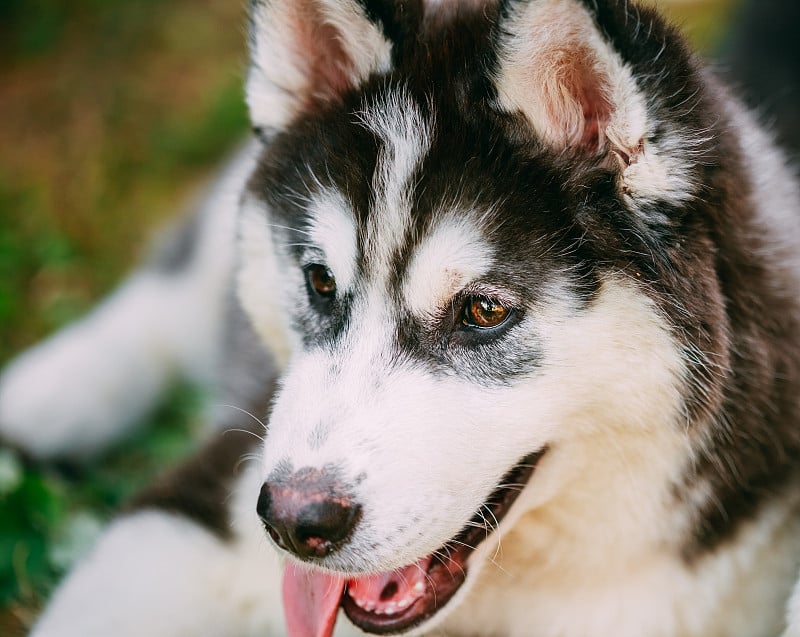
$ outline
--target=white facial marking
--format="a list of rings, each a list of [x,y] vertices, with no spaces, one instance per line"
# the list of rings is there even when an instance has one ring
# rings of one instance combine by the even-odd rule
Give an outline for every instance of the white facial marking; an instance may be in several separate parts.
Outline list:
[[[376,272],[385,275],[389,257],[404,238],[408,228],[414,185],[411,180],[423,158],[430,148],[433,123],[425,119],[419,107],[414,100],[403,91],[394,91],[385,95],[381,101],[377,101],[358,114],[360,123],[375,134],[382,142],[372,188],[375,195],[371,221],[366,233],[367,241],[366,250],[370,251],[383,268],[376,264]]]
[[[290,350],[296,343],[293,339],[293,333],[287,329],[285,308],[281,304],[287,297],[287,290],[302,284],[299,272],[295,273],[293,268],[280,268],[273,241],[272,233],[264,204],[247,194],[241,203],[238,228],[239,266],[237,272],[237,293],[243,308],[251,319],[254,330],[273,353],[281,366],[288,360]]]
[[[354,213],[342,194],[329,188],[313,195],[309,210],[311,220],[310,235],[311,243],[322,250],[325,262],[336,278],[337,288],[344,290],[349,288],[356,273],[357,242]]]
[[[521,457],[551,443],[568,447],[584,440],[609,437],[607,446],[586,444],[586,453],[601,453],[603,471],[610,470],[606,459],[617,439],[627,445],[621,432],[629,432],[633,453],[656,471],[674,471],[662,463],[667,446],[683,448],[683,430],[675,425],[680,413],[683,364],[680,351],[648,299],[624,282],[608,281],[597,301],[583,310],[567,288],[542,291],[547,301],[529,310],[518,328],[521,347],[528,347],[530,341],[543,343],[543,360],[536,374],[501,387],[484,387],[458,375],[438,376],[397,349],[391,303],[376,285],[354,304],[351,326],[337,345],[297,353],[291,363],[273,412],[264,458],[265,476],[283,458],[289,457],[294,467],[336,465],[348,476],[365,475],[354,495],[363,507],[363,518],[346,549],[331,557],[331,568],[383,571],[404,566],[435,550],[460,530],[501,478]],[[547,482],[546,474],[537,484],[530,506],[540,506],[564,481]],[[312,447],[307,442],[316,425],[332,422],[324,444]],[[427,263],[438,268],[435,249],[423,249],[414,267],[418,276]],[[471,232],[444,224],[439,240],[469,237]],[[627,465],[611,462],[620,487],[628,484]],[[416,485],[436,485],[422,499]],[[411,520],[406,529],[398,530],[398,520]],[[644,355],[653,363],[645,368],[638,364]],[[415,532],[424,519],[424,534]],[[416,302],[427,306],[432,296]],[[570,472],[568,483],[579,479]],[[443,293],[435,287],[430,295]]]
[[[467,219],[466,214],[464,219],[449,218],[441,222],[419,247],[410,264],[404,281],[403,294],[410,310],[418,316],[425,316],[437,311],[467,284],[484,274],[490,267],[492,260],[492,251],[479,229]]]

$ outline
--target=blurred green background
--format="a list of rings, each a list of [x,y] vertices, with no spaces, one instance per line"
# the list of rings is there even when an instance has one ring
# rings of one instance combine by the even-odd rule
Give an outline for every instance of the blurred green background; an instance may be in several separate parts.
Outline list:
[[[109,290],[144,250],[151,232],[189,202],[248,128],[241,88],[244,65],[244,0],[0,0],[0,362],[80,315]],[[134,438],[90,467],[27,467],[8,450],[0,450],[0,636],[23,635],[58,577],[92,542],[104,521],[132,493],[191,448],[191,432],[197,428],[200,399],[190,388],[177,388],[169,401]],[[736,0],[674,0],[661,2],[703,50],[713,50],[723,34]]]
[[[225,154],[248,130],[241,88],[244,65],[244,0],[0,0],[0,362],[86,311],[145,252],[152,230],[190,203]],[[153,425],[97,464],[77,469],[24,467],[9,451],[0,451],[0,636],[23,635],[59,574],[92,542],[102,522],[134,491],[190,447],[188,434],[197,420],[199,399],[188,388],[177,388],[171,400],[153,418]]]

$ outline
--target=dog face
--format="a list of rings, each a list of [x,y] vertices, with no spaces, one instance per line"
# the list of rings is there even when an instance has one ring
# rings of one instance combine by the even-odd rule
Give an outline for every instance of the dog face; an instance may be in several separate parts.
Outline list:
[[[239,290],[254,325],[268,343],[284,328],[293,347],[265,437],[262,512],[279,544],[303,561],[351,579],[341,602],[353,622],[369,632],[399,632],[439,620],[475,582],[503,529],[567,500],[564,492],[594,493],[585,480],[607,486],[606,476],[583,475],[615,449],[633,449],[653,490],[647,513],[665,516],[689,446],[717,397],[708,376],[708,357],[724,357],[725,328],[717,280],[697,273],[711,271],[707,233],[686,231],[688,212],[701,195],[712,122],[704,120],[696,71],[676,35],[651,14],[618,4],[557,0],[518,2],[362,3],[355,0],[254,1],[248,98],[254,123],[267,142],[242,204]],[[572,502],[563,515],[583,519],[602,509],[612,514],[626,505],[606,494],[587,508]],[[679,66],[677,88],[662,74],[667,64]],[[666,535],[681,529],[682,517],[661,529]],[[624,488],[639,489],[638,476]]]

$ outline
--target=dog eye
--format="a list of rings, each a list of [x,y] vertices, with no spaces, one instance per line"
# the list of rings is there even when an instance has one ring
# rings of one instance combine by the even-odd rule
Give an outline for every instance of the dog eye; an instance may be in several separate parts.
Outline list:
[[[469,327],[484,328],[491,328],[499,326],[506,321],[511,314],[511,309],[507,308],[497,301],[484,296],[473,296],[466,299],[462,313],[462,324]]]
[[[336,292],[336,283],[335,278],[330,270],[323,265],[317,264],[313,264],[305,267],[307,281],[311,289],[318,295],[322,297],[329,298],[333,297]]]

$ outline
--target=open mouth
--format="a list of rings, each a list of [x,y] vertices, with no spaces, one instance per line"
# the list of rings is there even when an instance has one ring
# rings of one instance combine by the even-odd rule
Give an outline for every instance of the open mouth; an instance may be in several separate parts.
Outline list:
[[[315,626],[308,634],[327,635],[332,632],[337,609],[341,607],[352,623],[367,633],[390,634],[404,632],[431,618],[445,606],[465,581],[468,569],[467,560],[472,553],[498,526],[529,479],[544,451],[527,455],[505,475],[498,486],[462,530],[438,550],[413,564],[387,573],[344,580],[330,576],[314,575],[319,584]],[[303,628],[294,633],[290,626],[296,619],[290,609],[295,584],[284,577],[284,595],[291,635],[307,634]],[[328,629],[318,630],[324,624]]]
[[[505,475],[497,487],[460,533],[438,550],[415,563],[393,572],[375,576],[348,580],[341,599],[341,606],[352,623],[367,632],[378,634],[389,634],[405,631],[432,617],[449,601],[465,581],[467,570],[467,559],[480,543],[486,539],[502,520],[531,476],[542,453],[534,453],[524,458]]]

